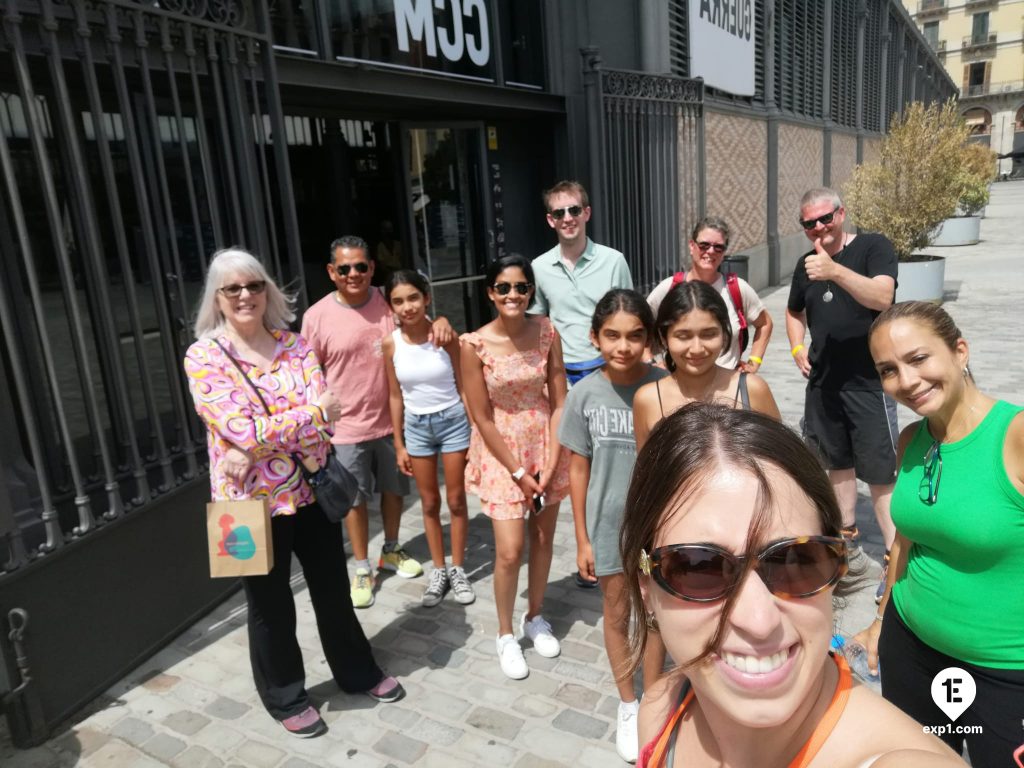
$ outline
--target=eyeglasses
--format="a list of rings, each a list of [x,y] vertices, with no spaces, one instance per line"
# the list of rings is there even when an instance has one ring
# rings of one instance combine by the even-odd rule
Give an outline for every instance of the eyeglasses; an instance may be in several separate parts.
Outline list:
[[[717,243],[712,243],[705,241],[696,241],[695,244],[701,252],[707,252],[708,250],[712,250],[716,253],[724,253],[727,247],[727,244]]]
[[[641,550],[640,569],[646,575],[652,575],[656,583],[668,593],[682,600],[696,602],[713,602],[724,598],[737,588],[750,556],[737,556],[720,547],[709,544],[676,544],[657,548],[649,555]],[[757,554],[754,569],[774,595],[783,598],[808,598],[836,584],[848,570],[846,543],[841,537],[810,536],[788,539],[772,543]]]
[[[833,211],[813,219],[805,220],[800,220],[801,226],[806,230],[814,229],[818,224],[827,225],[831,224],[837,211],[840,209],[840,206],[836,206]]]
[[[550,210],[549,215],[556,220],[561,220],[567,214],[574,218],[580,216],[584,209],[582,206],[578,205],[569,206]]]
[[[942,468],[942,461],[939,441],[934,441],[923,458],[924,465],[924,475],[919,485],[919,497],[921,501],[929,505],[935,505],[937,498]]]
[[[225,297],[233,299],[239,297],[244,289],[251,295],[255,295],[263,293],[266,288],[266,281],[260,280],[244,284],[232,284],[223,286],[218,289]]]
[[[351,264],[344,264],[336,266],[335,269],[341,276],[348,276],[353,269],[360,274],[366,274],[369,270],[369,263],[364,261]]]
[[[517,294],[526,296],[533,287],[533,283],[525,282],[504,283],[497,283],[492,286],[493,290],[500,296],[506,296],[514,289]]]

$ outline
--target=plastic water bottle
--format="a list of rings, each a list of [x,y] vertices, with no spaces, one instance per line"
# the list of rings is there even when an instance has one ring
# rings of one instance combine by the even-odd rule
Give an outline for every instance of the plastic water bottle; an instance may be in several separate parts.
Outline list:
[[[878,673],[872,674],[868,667],[867,652],[863,645],[834,634],[831,647],[843,653],[853,674],[866,685],[880,695],[881,693],[880,677]]]

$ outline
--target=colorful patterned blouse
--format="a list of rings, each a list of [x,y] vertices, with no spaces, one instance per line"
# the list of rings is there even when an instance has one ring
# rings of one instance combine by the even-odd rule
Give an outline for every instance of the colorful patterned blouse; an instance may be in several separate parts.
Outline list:
[[[272,414],[268,416],[252,389],[242,378],[237,368],[212,339],[200,339],[187,350],[184,367],[197,412],[208,428],[211,492],[213,500],[267,498],[272,515],[295,513],[299,507],[315,500],[290,453],[313,456],[321,466],[326,463],[330,447],[327,422],[321,409],[313,404],[325,390],[324,377],[317,356],[302,337],[289,331],[273,331],[277,344],[270,372],[265,372],[241,357],[225,335],[217,339],[240,364],[246,375],[259,389]],[[254,463],[243,485],[239,486],[224,474],[223,458],[232,445],[250,453]]]

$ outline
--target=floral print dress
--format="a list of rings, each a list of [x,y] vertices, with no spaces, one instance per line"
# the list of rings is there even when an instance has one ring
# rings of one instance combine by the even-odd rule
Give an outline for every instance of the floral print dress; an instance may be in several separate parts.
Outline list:
[[[483,365],[483,371],[496,427],[513,455],[529,474],[538,474],[546,466],[549,454],[551,408],[547,392],[547,362],[555,331],[548,318],[537,318],[541,325],[539,348],[497,356],[488,350],[478,333],[465,333],[460,339],[473,346]],[[484,513],[494,519],[516,519],[526,517],[532,508],[505,466],[492,455],[474,423],[466,473],[466,486],[468,491],[479,496]],[[563,449],[554,475],[546,490],[546,503],[551,504],[561,500],[568,494],[568,452]]]

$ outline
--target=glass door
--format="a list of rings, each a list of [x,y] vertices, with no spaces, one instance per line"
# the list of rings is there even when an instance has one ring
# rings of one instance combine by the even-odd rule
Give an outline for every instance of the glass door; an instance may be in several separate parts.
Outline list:
[[[459,332],[478,328],[490,315],[486,310],[483,272],[490,257],[486,234],[489,230],[485,216],[487,191],[484,183],[483,127],[477,124],[417,125],[404,124],[402,128],[409,216],[408,225],[413,254],[412,266],[428,276],[432,286],[433,314],[446,316]]]

